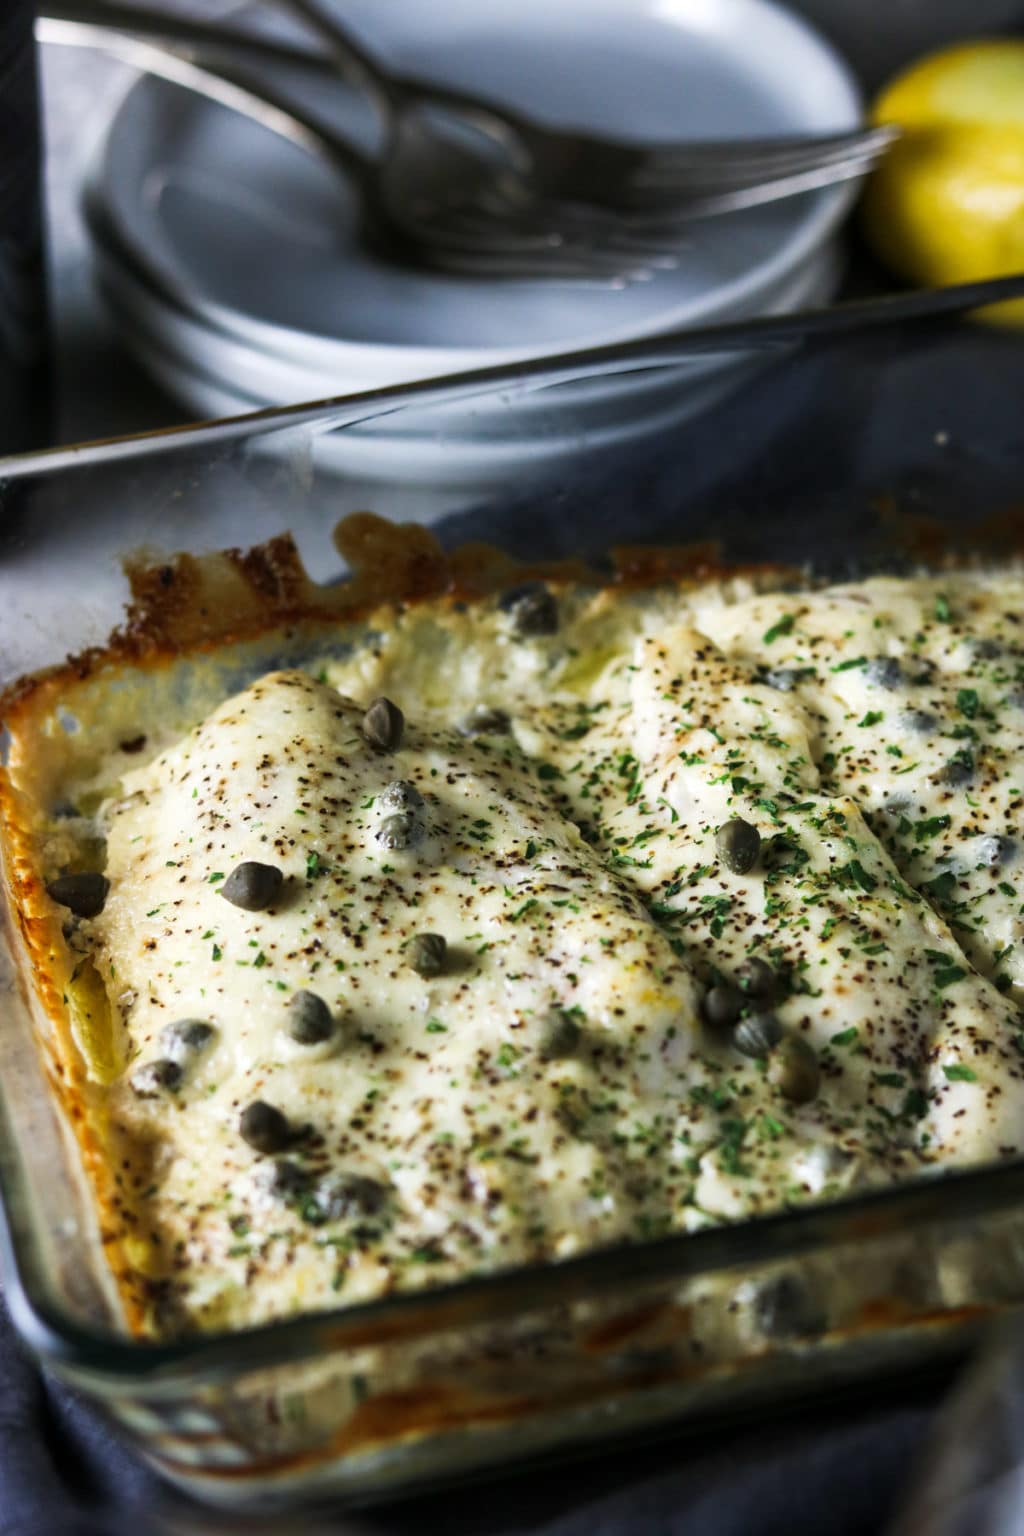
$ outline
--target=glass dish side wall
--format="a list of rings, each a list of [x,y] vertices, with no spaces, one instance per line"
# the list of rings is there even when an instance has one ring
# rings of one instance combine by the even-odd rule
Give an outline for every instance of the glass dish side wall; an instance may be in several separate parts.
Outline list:
[[[983,1309],[1024,1295],[1017,1168],[896,1191],[848,1210],[815,1211],[589,1259],[563,1270],[481,1282],[451,1298],[425,1297],[286,1324],[194,1348],[136,1346],[119,1338],[110,1313],[100,1235],[90,1227],[33,1042],[34,1018],[4,960],[0,1164],[8,1215],[10,1295],[22,1332],[53,1366],[108,1403],[168,1474],[219,1503],[304,1499],[329,1491],[367,1496],[539,1451],[745,1407],[758,1395],[798,1394],[954,1346]],[[840,344],[775,363],[701,418],[638,444],[537,464],[527,454],[515,481],[421,485],[346,472],[325,428],[263,425],[248,436],[158,440],[144,457],[124,460],[86,450],[78,464],[0,488],[0,683],[105,638],[128,593],[117,557],[143,544],[169,551],[251,544],[292,527],[311,575],[331,581],[343,573],[329,533],[340,516],[364,506],[393,517],[434,519],[446,544],[483,537],[524,556],[599,555],[612,543],[721,541],[729,558],[812,561],[838,573],[904,562],[939,549],[939,529],[970,546],[984,536],[988,553],[1014,542],[1024,463],[1024,426],[1015,407],[1024,381],[1024,353],[1016,339],[975,326],[942,326]]]
[[[446,1481],[486,1467],[687,1423],[701,1429],[758,1403],[836,1390],[877,1374],[908,1371],[941,1353],[962,1349],[986,1310],[1020,1298],[1024,1276],[1024,1220],[1015,1212],[981,1221],[936,1219],[919,1230],[865,1240],[859,1236],[790,1262],[750,1265],[696,1278],[624,1283],[615,1296],[522,1311],[511,1319],[436,1329],[417,1340],[327,1353],[316,1359],[239,1372],[232,1381],[156,1395],[140,1388],[106,1398],[109,1407],[173,1481],[207,1501],[232,1506],[281,1506],[327,1498],[364,1499]]]

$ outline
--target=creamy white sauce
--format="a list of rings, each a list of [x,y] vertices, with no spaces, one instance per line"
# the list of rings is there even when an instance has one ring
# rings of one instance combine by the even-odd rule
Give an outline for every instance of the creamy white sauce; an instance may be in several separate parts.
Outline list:
[[[755,596],[714,591],[648,600],[565,594],[557,634],[523,639],[501,610],[412,609],[374,622],[380,640],[343,661],[268,676],[218,707],[184,739],[125,776],[103,815],[110,892],[101,916],[81,926],[113,1001],[129,1064],[107,1093],[113,1138],[131,1162],[124,1203],[156,1288],[158,1326],[233,1326],[419,1284],[699,1225],[1024,1148],[1024,1078],[1016,998],[1024,976],[1019,820],[1024,802],[1024,647],[1018,635],[1022,580],[1011,574],[875,581],[818,591]],[[708,985],[733,979],[751,954],[768,961],[778,980],[771,1009],[783,1031],[814,1049],[821,1085],[809,1103],[791,1102],[773,1079],[770,1057],[749,1058],[701,1016]],[[131,1086],[139,1067],[167,1055],[159,1033],[174,1019],[202,1019],[216,1031],[174,1089],[143,1099]],[[240,1136],[240,1114],[256,1099],[276,1107],[291,1127],[291,1192],[273,1191],[275,1155],[258,1153]],[[219,894],[232,869],[250,859],[280,868],[286,883],[269,911],[244,912]],[[423,796],[408,849],[381,845],[382,793],[400,779]],[[302,1047],[287,1034],[287,1003],[298,989],[321,996],[335,1021],[330,1040]],[[762,857],[747,875],[730,874],[718,856],[715,832],[736,816],[759,829]],[[407,714],[398,750],[374,751],[360,732],[363,709],[383,693]],[[445,972],[425,979],[410,967],[407,941],[423,932],[447,939]],[[507,710],[513,730],[468,738],[456,726],[476,704]]]

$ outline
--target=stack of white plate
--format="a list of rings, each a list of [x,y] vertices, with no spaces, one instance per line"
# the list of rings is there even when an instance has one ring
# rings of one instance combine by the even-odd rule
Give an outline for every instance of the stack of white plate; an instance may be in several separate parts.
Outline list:
[[[99,285],[124,338],[148,370],[192,412],[221,415],[359,391],[690,326],[795,308],[827,299],[836,284],[835,234],[853,194],[847,185],[693,226],[677,266],[641,281],[618,284],[564,280],[480,280],[393,265],[362,241],[357,194],[336,171],[259,126],[176,86],[145,77],[130,90],[117,113],[90,182],[87,202]],[[766,0],[523,0],[513,7],[480,5],[479,1],[336,0],[341,15],[389,62],[519,104],[552,124],[607,130],[640,140],[840,132],[860,119],[858,93],[844,65],[802,21]],[[732,356],[488,398],[476,407],[416,409],[350,429],[335,444],[346,469],[457,482],[564,452],[568,446],[616,441],[695,413],[742,375],[743,359]],[[282,69],[280,80],[366,148],[380,132],[369,105],[341,81],[299,79]]]

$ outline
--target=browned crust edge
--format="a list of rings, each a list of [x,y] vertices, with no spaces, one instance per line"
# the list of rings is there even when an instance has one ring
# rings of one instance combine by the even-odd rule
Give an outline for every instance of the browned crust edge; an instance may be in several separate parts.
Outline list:
[[[741,566],[723,563],[713,543],[659,547],[621,546],[610,551],[611,569],[598,571],[580,560],[521,562],[484,543],[467,543],[447,553],[431,530],[417,524],[395,525],[370,512],[349,515],[336,528],[333,540],[353,573],[344,582],[324,588],[309,579],[291,535],[283,534],[249,550],[230,549],[203,556],[181,553],[158,563],[142,554],[124,561],[132,595],[122,624],[113,630],[107,642],[19,680],[0,693],[0,716],[14,732],[27,711],[36,714],[60,699],[62,689],[113,668],[167,664],[185,655],[201,656],[226,645],[255,640],[290,626],[355,622],[384,605],[405,606],[432,599],[474,602],[517,582],[540,578],[558,585],[581,583],[596,587],[645,588],[662,582],[696,584],[713,578],[784,570],[772,565]]]

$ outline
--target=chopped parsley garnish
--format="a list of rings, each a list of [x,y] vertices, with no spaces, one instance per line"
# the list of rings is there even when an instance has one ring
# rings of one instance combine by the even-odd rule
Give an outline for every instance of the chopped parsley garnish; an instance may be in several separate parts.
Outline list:
[[[863,655],[858,657],[846,660],[829,669],[833,673],[841,673],[853,669],[863,667],[867,665],[867,658]]]
[[[950,957],[942,952],[926,949],[923,954],[933,968],[933,983],[938,990],[942,990],[965,978],[968,972]]]
[[[957,886],[956,876],[950,871],[945,871],[932,879],[922,882],[921,889],[927,893],[935,900],[941,904],[948,904],[952,899]]]
[[[868,894],[874,892],[878,884],[878,880],[867,871],[858,859],[852,859],[846,865],[835,868],[832,872],[832,879],[840,888],[849,889],[856,886]]]
[[[952,818],[948,815],[943,815],[921,819],[913,823],[914,830],[920,837],[933,838],[950,827]]]
[[[739,1117],[725,1117],[721,1125],[723,1139],[719,1147],[719,1160],[724,1171],[729,1174],[742,1177],[749,1175],[750,1169],[742,1162],[741,1151],[747,1128],[747,1122]]]
[[[763,634],[763,643],[767,645],[772,643],[777,639],[789,635],[792,631],[796,621],[795,614],[785,613]]]

